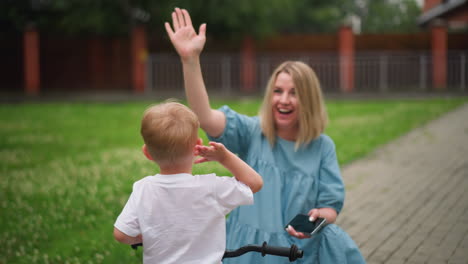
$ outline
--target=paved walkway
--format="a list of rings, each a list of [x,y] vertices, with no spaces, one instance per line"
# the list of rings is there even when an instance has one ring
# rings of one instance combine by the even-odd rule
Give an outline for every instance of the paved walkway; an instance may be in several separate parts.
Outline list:
[[[343,168],[343,176],[347,189],[345,206],[337,222],[356,241],[368,263],[468,263],[468,103],[461,107],[381,148],[367,157]]]

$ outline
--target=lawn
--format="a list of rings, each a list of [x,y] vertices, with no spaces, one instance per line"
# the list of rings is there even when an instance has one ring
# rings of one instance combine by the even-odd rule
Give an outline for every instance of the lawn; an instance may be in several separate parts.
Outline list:
[[[139,124],[142,113],[151,102],[127,103],[57,103],[0,105],[0,223],[0,263],[141,263],[141,250],[135,252],[128,246],[115,242],[112,236],[113,224],[130,194],[133,182],[147,175],[154,174],[159,170],[140,153],[142,141],[139,135]],[[451,99],[328,101],[327,106],[330,117],[330,124],[326,131],[335,141],[340,164],[344,165],[367,154],[376,148],[456,107],[468,102],[467,97]],[[254,116],[261,101],[253,99],[238,101],[213,101],[214,108],[226,104],[242,113]],[[220,175],[227,175],[226,171],[217,164],[208,163],[195,166],[194,173],[215,172]],[[200,134],[207,143],[204,134]]]

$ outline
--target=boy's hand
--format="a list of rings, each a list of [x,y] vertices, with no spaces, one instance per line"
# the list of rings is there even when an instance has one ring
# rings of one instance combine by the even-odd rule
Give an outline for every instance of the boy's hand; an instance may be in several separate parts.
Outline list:
[[[209,142],[210,146],[196,145],[195,148],[195,154],[203,157],[195,161],[195,163],[200,163],[208,161],[217,161],[223,166],[239,181],[249,186],[253,193],[257,192],[261,189],[263,185],[263,181],[261,176],[251,167],[236,155],[227,149],[223,144],[214,142]]]
[[[225,159],[228,154],[228,152],[226,148],[223,144],[214,142],[209,142],[209,146],[198,145],[195,147],[196,151],[196,154],[202,157],[202,158],[196,160],[195,162],[196,164],[205,162],[210,161],[216,161],[221,163]]]
[[[206,24],[202,24],[199,29],[199,34],[196,33],[193,27],[191,19],[189,13],[184,9],[175,8],[175,11],[172,13],[173,29],[172,29],[170,24],[166,21],[165,26],[166,30],[171,41],[177,52],[182,59],[190,58],[199,55],[203,49],[206,39],[205,35],[206,31]]]

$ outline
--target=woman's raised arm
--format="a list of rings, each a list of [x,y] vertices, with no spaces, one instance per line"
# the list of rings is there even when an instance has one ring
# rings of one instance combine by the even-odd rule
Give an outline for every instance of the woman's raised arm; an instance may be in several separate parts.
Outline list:
[[[189,13],[184,9],[176,8],[172,15],[173,27],[166,21],[165,27],[171,41],[182,61],[185,91],[190,108],[198,115],[202,129],[209,135],[215,137],[220,136],[225,128],[226,120],[224,113],[211,108],[208,96],[204,82],[200,64],[200,55],[206,41],[206,24],[202,24],[199,29],[199,34],[195,33]]]

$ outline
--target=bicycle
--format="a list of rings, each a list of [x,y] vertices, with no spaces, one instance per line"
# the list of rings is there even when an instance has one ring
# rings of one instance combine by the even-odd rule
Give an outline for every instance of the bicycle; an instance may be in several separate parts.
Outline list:
[[[222,259],[228,258],[232,258],[240,256],[249,252],[260,252],[263,258],[266,255],[273,255],[277,256],[288,257],[290,262],[296,261],[299,258],[303,258],[303,251],[294,244],[289,247],[283,247],[271,246],[267,245],[267,242],[263,242],[261,246],[252,244],[241,247],[235,250],[226,250],[224,254]],[[130,246],[136,250],[139,246],[143,246],[143,243],[135,244]]]

